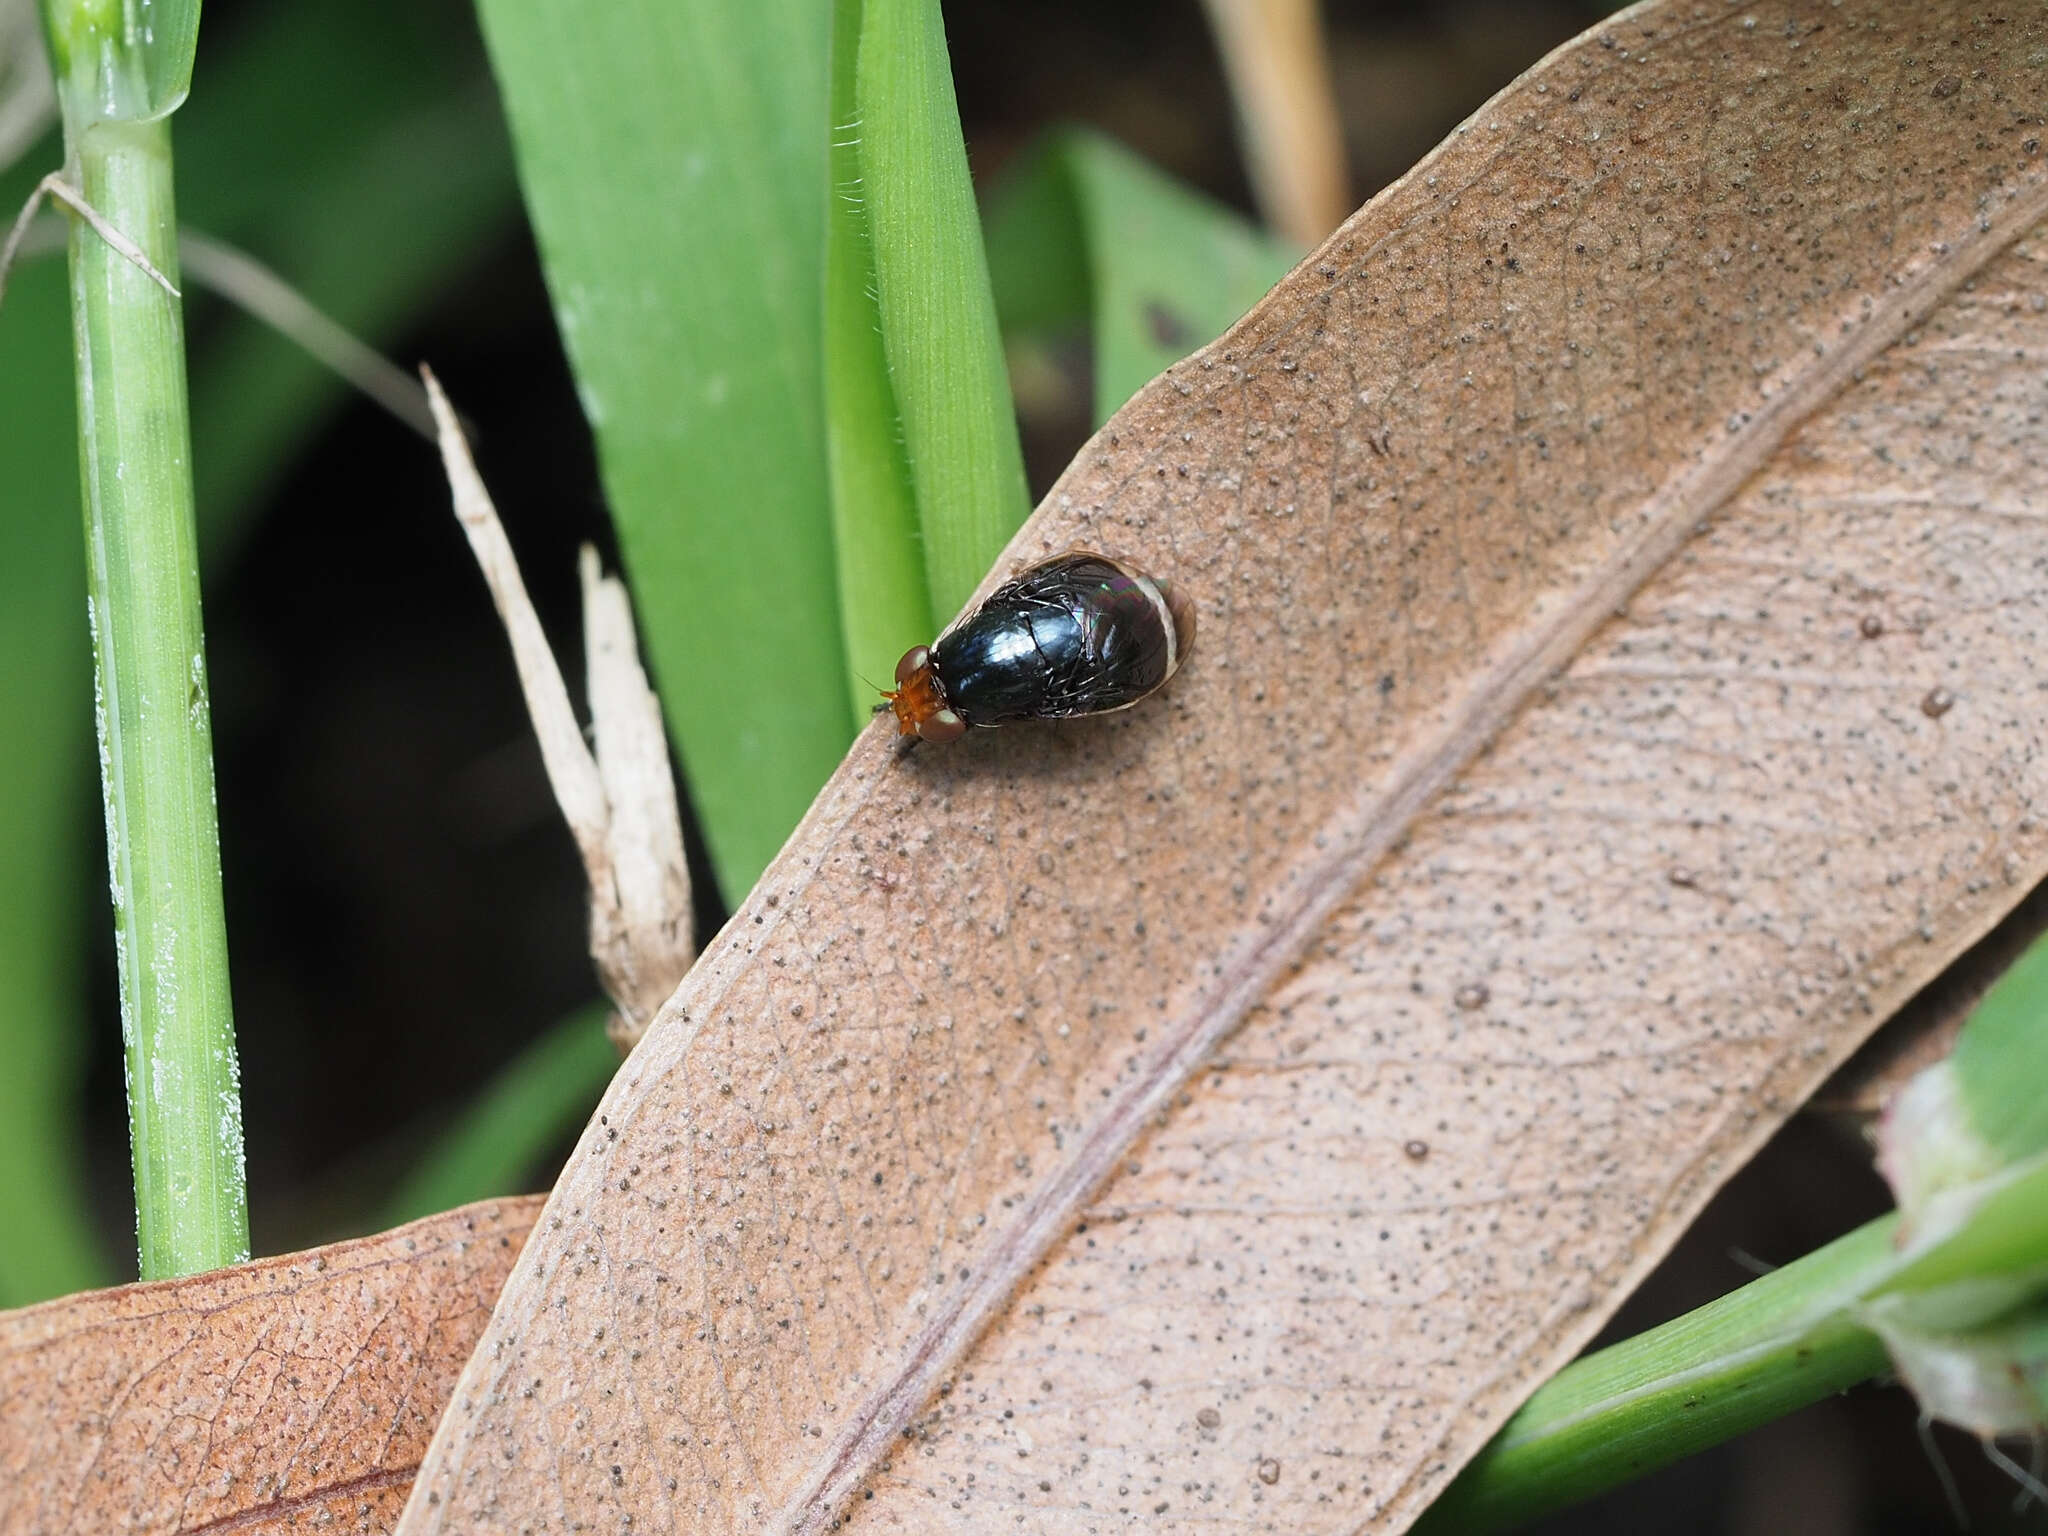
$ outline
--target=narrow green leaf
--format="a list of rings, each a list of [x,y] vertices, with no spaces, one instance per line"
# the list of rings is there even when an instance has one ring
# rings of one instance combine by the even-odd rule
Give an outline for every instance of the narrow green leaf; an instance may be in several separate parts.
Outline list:
[[[1873,1321],[1958,1332],[1998,1332],[2002,1317],[2025,1323],[2028,1306],[2048,1291],[2048,1153],[2000,1173],[1959,1226],[1920,1242],[1890,1214],[1700,1309],[1573,1363],[1538,1390],[1414,1527],[1429,1536],[1502,1530],[1614,1487],[1887,1369],[1888,1358]]]
[[[87,845],[91,749],[91,665],[81,595],[86,577],[78,528],[78,465],[73,395],[63,384],[70,357],[67,289],[62,266],[52,261],[21,271],[10,283],[0,319],[0,495],[0,659],[0,845],[9,874],[0,895],[0,1049],[0,1165],[8,1170],[0,1195],[0,1308],[23,1305],[114,1279],[88,1221],[79,1104],[85,1050],[84,961],[85,881],[103,866]],[[25,170],[0,179],[0,202],[18,207],[32,176]]]
[[[822,402],[821,321],[829,123],[829,0],[767,0],[743,6],[676,6],[664,0],[623,0],[596,7],[565,0],[480,0],[486,40],[511,122],[518,169],[566,347],[578,380],[660,693],[723,890],[744,892],[785,838],[841,755],[853,728],[835,589]]]
[[[79,106],[90,99],[92,117],[143,122],[167,116],[183,103],[189,90],[197,38],[201,0],[47,0],[45,9],[53,61],[60,79],[71,80]]]
[[[1908,1223],[1916,1232],[1951,1228],[1968,1217],[1972,1203],[1990,1196],[1999,1171],[2048,1148],[2048,991],[2048,941],[2036,941],[1987,993],[1960,1032],[1950,1057],[1922,1071],[1893,1098],[1878,1133],[1879,1164]]]
[[[839,605],[855,719],[870,711],[898,656],[936,632],[920,541],[916,498],[904,452],[881,326],[862,165],[861,113],[856,95],[862,0],[836,0],[832,36],[832,146],[825,233],[824,383]]]
[[[2048,939],[2037,940],[1985,995],[1959,1036],[1949,1063],[1954,1074],[1958,1105],[1975,1137],[2001,1162],[2013,1162],[2048,1147]]]
[[[862,9],[857,79],[859,153],[884,345],[916,499],[931,606],[944,617],[962,606],[1029,509],[1019,442],[937,0],[868,0]]]
[[[200,0],[126,0],[134,26],[142,37],[142,53],[149,90],[148,107],[153,116],[163,116],[177,109],[185,100],[190,87],[200,20]]]
[[[2041,1152],[2003,1168],[1974,1186],[1956,1190],[1957,1218],[1926,1235],[1931,1239],[1910,1249],[1881,1292],[1930,1291],[1982,1283],[2007,1284],[2014,1276],[2026,1277],[2048,1263],[2048,1152]]]
[[[539,1158],[587,1119],[620,1061],[606,1033],[607,1007],[593,1006],[568,1017],[503,1068],[419,1160],[385,1208],[382,1225],[390,1227],[482,1198],[523,1192]]]
[[[1089,130],[1064,130],[1051,135],[991,194],[988,224],[989,265],[1004,329],[1012,334],[1086,322],[1095,356],[1095,420],[1099,423],[1166,367],[1221,334],[1297,263],[1301,253],[1220,205],[1176,183],[1115,142]]]

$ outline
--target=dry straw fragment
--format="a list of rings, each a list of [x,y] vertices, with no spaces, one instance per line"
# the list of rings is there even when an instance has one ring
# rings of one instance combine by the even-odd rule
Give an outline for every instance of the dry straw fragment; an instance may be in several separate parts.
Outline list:
[[[584,864],[591,895],[590,946],[601,979],[618,1012],[610,1030],[623,1055],[630,1051],[694,960],[690,889],[673,778],[659,706],[640,664],[628,595],[622,581],[602,575],[595,550],[584,548],[579,565],[584,598],[588,684],[596,751],[587,745],[501,522],[471,458],[460,424],[431,370],[422,369],[455,508],[504,625],[551,785]]]

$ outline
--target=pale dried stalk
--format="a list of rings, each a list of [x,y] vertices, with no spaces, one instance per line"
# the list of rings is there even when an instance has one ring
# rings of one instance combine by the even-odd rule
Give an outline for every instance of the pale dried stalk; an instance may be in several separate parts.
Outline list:
[[[596,551],[586,544],[578,560],[583,592],[589,694],[598,771],[611,817],[607,842],[611,854],[609,899],[602,899],[593,869],[592,947],[604,972],[606,988],[621,1008],[611,1032],[622,1053],[630,1050],[694,960],[691,889],[683,848],[680,817],[660,707],[639,660],[629,595],[622,580],[602,574]]]
[[[1204,0],[1237,110],[1247,168],[1261,213],[1271,227],[1305,247],[1318,243],[1352,211],[1343,135],[1317,0]]]
[[[659,708],[639,662],[628,596],[621,582],[601,575],[595,551],[585,546],[581,559],[595,756],[587,745],[505,533],[474,464],[455,414],[430,369],[422,371],[456,510],[506,630],[548,777],[583,862],[591,893],[590,946],[602,983],[618,1011],[609,1030],[622,1055],[630,1050],[694,960],[690,887],[672,775]]]
[[[152,280],[173,300],[182,297],[179,288],[150,261],[140,247],[92,206],[77,188],[65,181],[61,172],[50,172],[38,182],[23,205],[0,248],[0,297],[4,297],[5,285],[10,270],[23,251],[37,213],[46,198],[61,204],[84,221],[109,247]]]
[[[437,427],[419,381],[331,317],[275,271],[239,247],[185,226],[178,231],[181,277],[188,283],[211,290],[307,353],[314,360],[430,442],[437,439]],[[13,263],[61,253],[69,235],[61,219],[53,215],[35,219],[32,207],[24,213],[0,260],[0,286]]]

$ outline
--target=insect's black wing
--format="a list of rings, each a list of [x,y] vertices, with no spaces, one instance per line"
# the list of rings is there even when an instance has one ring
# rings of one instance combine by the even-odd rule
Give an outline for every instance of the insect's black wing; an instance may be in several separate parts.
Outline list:
[[[973,725],[990,725],[1016,719],[1069,717],[1126,708],[1158,687],[1173,668],[1173,624],[1156,585],[1104,556],[1076,550],[1033,566],[996,590],[980,607],[937,641],[932,649],[953,707]]]
[[[1169,672],[1171,640],[1156,592],[1119,563],[1088,552],[1072,552],[1025,571],[1010,585],[1014,606],[1030,614],[1030,627],[1046,663],[1045,690],[1037,714],[1057,718],[1112,711],[1134,704],[1160,686]]]

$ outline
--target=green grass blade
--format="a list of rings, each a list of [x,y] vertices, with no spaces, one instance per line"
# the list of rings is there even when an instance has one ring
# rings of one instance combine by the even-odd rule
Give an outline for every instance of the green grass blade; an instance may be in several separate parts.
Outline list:
[[[566,347],[582,393],[658,688],[722,888],[731,897],[750,887],[838,760],[853,729],[835,587],[822,404],[821,320],[829,122],[829,0],[767,0],[743,6],[677,6],[665,0],[622,0],[596,7],[563,0],[479,0],[486,40],[512,126],[518,170]]]
[[[1960,1193],[1965,1214],[1904,1255],[1895,1273],[1873,1294],[1926,1293],[1956,1288],[1957,1296],[1973,1284],[2004,1284],[2027,1277],[2048,1262],[2048,1153],[2043,1151],[2001,1170]]]
[[[220,867],[179,305],[91,231],[74,225],[70,259],[86,514],[89,609],[93,618],[106,831],[117,937],[142,1278],[153,1279],[212,1269],[248,1257],[246,1190]],[[177,272],[168,124],[105,121],[78,133],[79,184],[87,202],[140,243],[161,272]]]
[[[415,1165],[385,1208],[381,1225],[388,1228],[478,1199],[522,1192],[539,1159],[589,1117],[620,1060],[606,1033],[607,1007],[594,1006],[570,1016],[504,1067]]]
[[[873,249],[869,238],[857,85],[862,0],[835,0],[832,42],[831,163],[825,229],[824,373],[826,422],[840,613],[854,718],[864,717],[877,702],[876,688],[889,685],[895,660],[910,646],[931,639],[936,629],[920,541],[916,497],[904,453],[877,302]]]
[[[161,117],[177,109],[185,100],[190,87],[199,28],[200,0],[125,0],[143,39],[141,51],[149,93],[149,111]]]
[[[868,0],[862,10],[857,77],[859,153],[883,339],[917,505],[930,602],[937,615],[949,617],[962,606],[1029,509],[1021,453],[937,0]]]
[[[1225,331],[1299,260],[1301,253],[1232,212],[1173,181],[1112,140],[1084,129],[1051,134],[991,195],[988,222],[989,264],[1004,330],[1012,335],[1086,322],[1093,342],[1095,363],[1094,420],[1099,424],[1164,368]]]
[[[1927,1336],[1950,1330],[1959,1339],[2027,1312],[2048,1290],[2048,1154],[2043,1152],[1993,1178],[1963,1224],[1925,1243],[1899,1245],[1900,1217],[1886,1216],[1702,1308],[1574,1363],[1538,1390],[1414,1527],[1428,1536],[1503,1530],[1614,1487],[1862,1380],[1886,1373],[1891,1363],[1870,1319],[1910,1320]]]
[[[96,82],[94,115],[136,122],[167,116],[185,102],[197,47],[200,0],[63,0],[59,6],[45,8],[51,19],[52,52],[60,77],[88,78]]]

